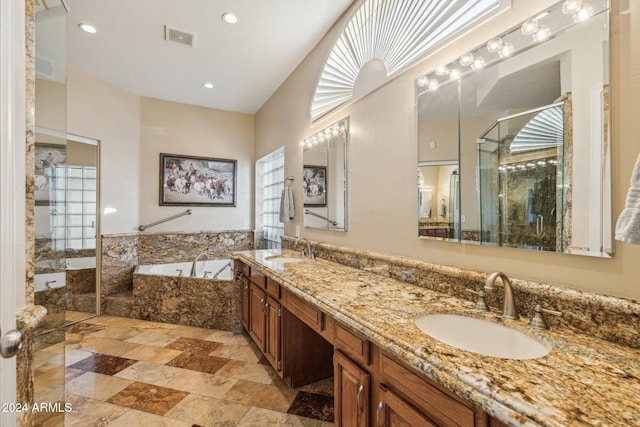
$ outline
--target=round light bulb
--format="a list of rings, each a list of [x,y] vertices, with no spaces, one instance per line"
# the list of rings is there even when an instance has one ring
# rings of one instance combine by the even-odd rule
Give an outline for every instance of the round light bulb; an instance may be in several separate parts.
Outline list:
[[[565,0],[565,1],[562,6],[562,8],[563,14],[567,15],[571,15],[576,13],[582,9],[583,5],[583,1],[581,0]]]
[[[428,89],[432,91],[437,90],[439,86],[439,82],[437,80],[433,79],[434,80],[430,80],[428,84]]]
[[[514,51],[514,46],[510,43],[505,43],[501,50],[499,52],[499,56],[502,58],[506,58],[512,55]]]
[[[492,38],[487,44],[487,50],[491,53],[496,53],[500,51],[503,47],[504,43],[501,38]]]
[[[443,76],[449,74],[449,70],[446,65],[440,65],[442,66],[438,66],[435,71],[436,75],[441,76]]]
[[[540,27],[538,21],[535,19],[529,19],[522,24],[521,29],[521,33],[526,36],[530,36],[536,33]]]
[[[458,69],[454,69],[450,71],[449,76],[452,80],[455,80],[460,78],[461,76],[461,71]]]
[[[208,89],[213,89],[214,86],[212,82],[207,82],[203,84],[204,87]]]
[[[417,79],[417,85],[420,87],[426,87],[429,83],[429,78],[428,80],[427,76],[421,76],[421,77]]]
[[[545,25],[541,25],[538,30],[534,35],[533,33],[533,38],[535,42],[541,42],[547,39],[551,34],[551,30],[549,26]]]
[[[460,64],[463,66],[469,66],[473,64],[474,58],[473,54],[471,53],[464,53],[460,58]]]
[[[584,5],[578,12],[573,15],[573,20],[577,23],[582,22],[586,20],[593,15],[594,11],[592,6],[588,5]]]
[[[485,59],[482,57],[477,57],[471,66],[473,70],[479,70],[485,67],[486,63],[485,64]]]

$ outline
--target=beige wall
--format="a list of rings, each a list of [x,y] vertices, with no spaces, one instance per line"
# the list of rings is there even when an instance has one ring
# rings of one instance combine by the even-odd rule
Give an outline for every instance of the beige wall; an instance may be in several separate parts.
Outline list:
[[[134,232],[139,224],[140,176],[139,172],[141,155],[140,144],[140,98],[101,80],[69,66],[67,86],[67,129],[68,133],[100,140],[100,195],[101,233],[106,234]]]
[[[174,230],[185,231],[201,231],[250,229],[252,225],[252,186],[254,163],[254,117],[250,115],[212,109],[142,97],[141,104],[141,122],[142,126],[140,176],[140,222],[146,224],[191,208],[193,212],[191,216],[184,217],[153,227],[154,231]],[[190,207],[159,206],[159,153],[164,153],[237,160],[237,170],[236,207]]]
[[[101,234],[137,232],[139,224],[147,224],[191,208],[194,214],[153,227],[150,231],[194,231],[252,229],[251,185],[253,178],[254,117],[248,115],[141,97],[130,93],[71,67],[68,74],[68,133],[100,140],[100,190]],[[177,207],[159,206],[159,155],[165,153],[213,157],[237,160],[238,183],[236,207]]]
[[[319,70],[338,30],[339,24],[327,35],[256,115],[256,152],[257,158],[284,144],[285,149],[285,174],[299,176],[302,169],[300,141],[317,130],[349,115],[351,126],[349,157],[350,228],[346,234],[306,229],[303,234],[314,240],[406,256],[422,260],[484,271],[502,270],[511,276],[640,300],[640,274],[640,247],[617,242],[614,259],[604,259],[423,240],[417,239],[416,226],[417,199],[416,195],[417,133],[414,82],[418,76],[452,60],[502,31],[520,23],[554,1],[513,0],[512,8],[436,53],[411,70],[366,97],[327,117],[315,127],[310,128],[309,107]],[[632,168],[639,150],[640,123],[636,118],[640,110],[640,2],[628,2],[630,10],[624,14],[613,13],[612,31],[613,137],[613,159],[614,213],[616,217],[622,210]],[[302,217],[298,215],[293,222],[285,224],[285,234],[294,235],[296,225],[302,226]],[[297,212],[302,209],[299,179],[293,185]],[[386,171],[389,179],[380,179],[380,170]]]

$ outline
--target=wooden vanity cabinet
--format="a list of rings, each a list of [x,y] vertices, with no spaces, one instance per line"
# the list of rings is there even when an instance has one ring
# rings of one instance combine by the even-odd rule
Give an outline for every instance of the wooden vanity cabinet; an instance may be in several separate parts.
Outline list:
[[[351,360],[340,351],[336,350],[334,354],[334,421],[336,426],[343,427],[367,427],[370,425],[371,399],[371,378],[369,372]]]
[[[380,398],[377,406],[375,409],[375,425],[378,427],[438,427],[431,420],[384,385],[380,385]]]
[[[245,330],[249,331],[250,306],[250,282],[248,278],[249,277],[241,276],[242,286],[242,325]]]
[[[368,341],[365,337],[324,313],[315,305],[294,294],[260,272],[243,264],[242,268],[243,304],[242,319],[243,325],[279,375],[292,387],[298,387],[334,375],[334,417],[336,426],[347,427],[385,426],[390,427],[454,426],[473,427],[505,427],[507,426],[472,404],[459,397],[417,370],[396,359]]]
[[[266,327],[264,345],[264,353],[266,358],[278,373],[282,370],[281,347],[282,315],[282,308],[280,302],[268,295],[267,297],[265,309],[266,323]]]
[[[249,308],[250,312],[248,326],[248,331],[251,337],[260,349],[264,352],[265,346],[266,324],[265,308],[266,296],[266,292],[262,289],[252,282],[249,288]]]
[[[333,346],[318,333],[322,328],[323,313],[314,306],[290,294],[282,289],[279,283],[265,276],[255,268],[247,268],[243,265],[243,275],[248,274],[249,280],[243,279],[243,324],[251,337],[281,378],[292,387],[298,387],[331,376],[333,372],[332,358]],[[296,315],[286,310],[288,302]],[[245,325],[245,310],[248,318]],[[295,316],[303,317],[304,321]]]

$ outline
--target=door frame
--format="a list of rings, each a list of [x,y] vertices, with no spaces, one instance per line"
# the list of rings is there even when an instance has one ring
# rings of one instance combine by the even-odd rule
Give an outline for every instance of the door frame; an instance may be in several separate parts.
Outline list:
[[[25,221],[26,217],[25,201],[26,185],[26,78],[25,1],[0,1],[0,93],[0,236],[0,322],[3,334],[16,327],[16,312],[25,305],[26,239]],[[0,403],[16,403],[16,357],[9,359],[0,359]],[[0,425],[13,427],[16,423],[16,413],[0,411]]]

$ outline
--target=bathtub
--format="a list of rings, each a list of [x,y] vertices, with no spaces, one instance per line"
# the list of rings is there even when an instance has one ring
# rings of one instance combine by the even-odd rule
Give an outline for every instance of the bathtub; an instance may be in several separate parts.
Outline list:
[[[227,281],[232,279],[233,262],[229,259],[215,259],[217,260],[198,261],[196,269],[196,278],[214,279]],[[193,262],[184,262],[182,263],[159,264],[139,265],[133,274],[157,275],[166,276],[189,277]]]
[[[96,268],[96,257],[82,257],[80,258],[66,258],[66,270],[76,270],[81,269]]]
[[[233,261],[227,259],[220,259],[197,262],[196,277],[189,277],[193,262],[165,264],[140,265],[133,271],[133,301],[135,317],[139,319],[197,327],[230,331],[237,333],[241,331],[241,285],[233,276]]]
[[[47,290],[61,288],[65,286],[66,282],[66,272],[57,272],[55,273],[36,274],[34,287],[35,292],[41,292]]]

